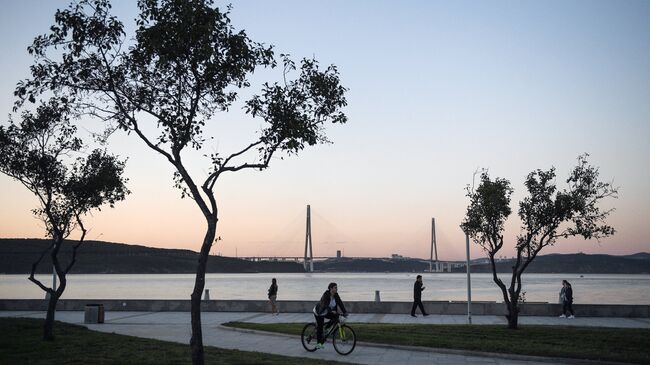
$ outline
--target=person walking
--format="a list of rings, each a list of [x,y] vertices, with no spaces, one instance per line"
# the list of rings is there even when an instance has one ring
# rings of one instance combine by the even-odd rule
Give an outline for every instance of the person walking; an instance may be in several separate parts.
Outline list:
[[[328,285],[328,289],[322,295],[320,300],[316,305],[313,310],[314,315],[317,323],[317,343],[316,347],[321,349],[324,348],[324,344],[323,331],[324,321],[326,318],[330,319],[327,326],[329,326],[334,322],[338,320],[339,315],[347,316],[347,312],[339,295],[337,289],[337,283],[332,282]]]
[[[280,313],[278,312],[276,303],[278,287],[277,283],[276,278],[272,278],[272,282],[271,285],[268,290],[268,297],[271,307],[271,314],[273,315],[277,315]]]
[[[425,311],[421,299],[421,294],[424,289],[422,281],[422,276],[417,274],[416,280],[414,284],[414,300],[411,312],[411,317],[416,317],[415,311],[418,306],[424,317],[428,315]]]
[[[571,319],[575,318],[573,309],[572,308],[573,297],[573,293],[571,284],[568,281],[564,280],[562,282],[562,288],[560,292],[560,300],[563,306],[562,313],[560,316],[562,318],[567,318]]]

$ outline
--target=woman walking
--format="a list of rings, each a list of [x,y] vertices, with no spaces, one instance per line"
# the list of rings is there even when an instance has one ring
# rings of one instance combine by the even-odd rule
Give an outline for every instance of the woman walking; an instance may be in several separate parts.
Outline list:
[[[278,312],[276,303],[277,295],[278,288],[276,278],[272,278],[272,282],[271,285],[268,290],[268,295],[269,301],[271,305],[271,314],[273,315],[277,315],[280,313]]]
[[[562,284],[563,286],[560,293],[560,300],[563,305],[562,315],[561,313],[560,318],[567,318],[571,319],[575,318],[573,308],[572,310],[573,294],[571,284],[567,281],[563,279]]]

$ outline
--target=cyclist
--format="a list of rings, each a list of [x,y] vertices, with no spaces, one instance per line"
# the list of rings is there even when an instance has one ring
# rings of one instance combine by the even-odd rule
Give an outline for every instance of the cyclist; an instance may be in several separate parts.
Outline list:
[[[340,297],[337,292],[337,284],[333,282],[328,285],[328,290],[324,292],[320,300],[316,305],[313,310],[314,315],[317,323],[317,348],[324,348],[323,327],[325,318],[330,319],[328,326],[338,319],[339,315],[347,316],[347,312]]]

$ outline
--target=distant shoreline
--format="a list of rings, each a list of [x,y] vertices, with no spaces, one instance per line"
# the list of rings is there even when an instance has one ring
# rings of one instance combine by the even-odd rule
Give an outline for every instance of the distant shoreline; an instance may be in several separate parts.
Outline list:
[[[96,241],[87,241],[79,251],[77,261],[70,274],[195,274],[198,253],[190,250],[153,248],[144,246]],[[650,253],[643,253],[621,256],[578,253],[580,254],[552,254],[539,256],[527,269],[526,273],[568,274],[650,274]],[[429,267],[428,260],[401,257],[395,258],[359,258],[342,257],[313,262],[316,273],[426,273]],[[0,272],[5,275],[14,274],[29,274],[33,262],[49,243],[48,239],[0,239]],[[207,273],[255,274],[260,273],[305,273],[302,263],[291,260],[249,261],[237,258],[222,256],[210,256],[208,260]],[[488,273],[492,270],[485,259],[475,259],[471,266],[472,273]],[[496,263],[498,272],[503,273],[511,272],[512,260],[502,260]],[[46,256],[39,266],[37,274],[51,273],[51,264]],[[67,242],[62,249],[60,255],[64,263],[69,260],[71,243]],[[452,267],[452,273],[463,273],[467,271],[464,266]]]

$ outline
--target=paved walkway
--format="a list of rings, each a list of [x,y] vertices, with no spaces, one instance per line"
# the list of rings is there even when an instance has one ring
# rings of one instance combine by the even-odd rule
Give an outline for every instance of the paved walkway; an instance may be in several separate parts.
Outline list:
[[[304,351],[298,338],[284,335],[249,333],[224,328],[220,324],[232,321],[239,321],[261,323],[279,323],[294,322],[305,323],[313,320],[313,316],[307,313],[285,313],[275,316],[264,313],[234,312],[203,312],[202,317],[204,345],[232,349],[269,353],[288,356],[314,358],[365,364],[438,364],[443,365],[460,364],[475,365],[501,364],[505,365],[524,364],[531,365],[540,364],[563,364],[552,360],[542,362],[484,356],[464,355],[459,350],[455,354],[425,350],[410,350],[382,347],[358,345],[352,354],[345,356],[338,355],[328,341],[326,349],[311,353]],[[85,325],[90,329],[103,332],[114,333],[181,343],[189,344],[190,332],[190,314],[186,312],[106,312],[105,324]],[[650,319],[604,318],[577,318],[572,320],[546,317],[520,317],[520,324],[536,324],[619,327],[634,328],[650,328]],[[354,314],[349,317],[350,322],[379,323],[408,323],[461,324],[466,322],[466,316],[436,315],[414,318],[407,315],[383,314]],[[83,325],[84,312],[66,311],[58,311],[56,320]],[[45,312],[5,312],[0,312],[0,317],[21,317],[44,318]],[[505,319],[495,316],[477,316],[472,319],[475,324],[503,324]]]

